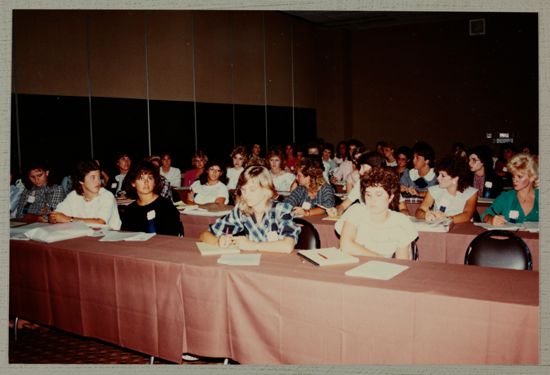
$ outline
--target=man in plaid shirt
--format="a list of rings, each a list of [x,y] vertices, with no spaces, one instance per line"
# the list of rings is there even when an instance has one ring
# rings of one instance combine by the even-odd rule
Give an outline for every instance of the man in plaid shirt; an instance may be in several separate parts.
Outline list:
[[[27,170],[27,181],[25,181],[25,188],[20,197],[16,212],[16,218],[28,222],[48,222],[48,214],[55,209],[58,204],[65,198],[65,193],[60,185],[48,185],[49,169],[42,164],[37,163],[30,166]]]

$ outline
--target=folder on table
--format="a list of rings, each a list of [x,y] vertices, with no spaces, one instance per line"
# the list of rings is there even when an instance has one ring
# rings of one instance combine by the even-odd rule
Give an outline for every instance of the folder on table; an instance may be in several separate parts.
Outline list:
[[[359,262],[359,258],[348,254],[334,247],[327,248],[308,250],[299,250],[298,254],[317,266],[321,266],[338,265],[358,263]]]

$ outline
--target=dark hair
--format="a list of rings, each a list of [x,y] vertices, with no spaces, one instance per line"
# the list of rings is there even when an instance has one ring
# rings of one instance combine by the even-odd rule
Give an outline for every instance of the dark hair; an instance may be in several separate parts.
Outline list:
[[[360,155],[358,159],[354,159],[353,161],[359,169],[361,165],[366,164],[372,167],[382,167],[384,164],[384,159],[382,155],[381,155],[377,152],[373,151],[369,151]]]
[[[469,179],[469,175],[470,171],[469,168],[468,163],[465,158],[459,156],[449,155],[437,161],[436,165],[436,169],[438,172],[444,171],[453,178],[458,176],[457,190],[461,192],[470,185]]]
[[[148,174],[152,176],[154,181],[154,193],[159,194],[161,177],[160,176],[160,169],[154,164],[150,161],[141,161],[134,166],[130,171],[127,177],[130,183],[134,182],[139,179],[142,175],[146,175]],[[132,192],[131,192],[129,196],[137,195]]]
[[[428,143],[423,141],[419,141],[413,146],[412,151],[414,155],[415,153],[420,156],[424,157],[425,160],[429,160],[430,162],[429,164],[432,168],[435,161],[435,153],[433,149]]]
[[[399,178],[393,169],[378,167],[374,167],[362,176],[360,182],[360,190],[361,192],[360,201],[364,203],[365,190],[369,187],[382,187],[387,192],[389,196],[393,195],[393,198],[389,205],[391,209],[395,210],[399,206],[400,190]]]
[[[168,156],[171,160],[172,158],[172,156],[170,152],[166,151],[163,151],[159,154],[161,159],[162,159],[166,156]]]
[[[33,184],[30,180],[28,176],[31,170],[35,170],[35,169],[44,171],[44,173],[49,172],[49,168],[46,162],[45,162],[41,160],[33,160],[29,163],[28,163],[24,170],[25,170],[23,181],[24,184],[27,189],[32,189]],[[48,181],[47,185],[51,185],[51,179],[49,175],[48,177]]]
[[[86,175],[92,171],[100,171],[100,166],[96,161],[92,160],[84,160],[86,161],[81,161],[77,164],[73,181],[73,188],[77,194],[81,195],[83,194],[83,190],[81,182],[84,182]]]
[[[322,146],[321,151],[320,149],[321,153],[325,150],[330,150],[332,155],[334,154],[334,146],[330,143],[324,143]]]
[[[493,167],[492,150],[488,146],[484,145],[479,145],[471,148],[467,153],[468,157],[473,154],[477,156],[483,165],[485,171],[485,175],[489,175],[493,171]]]
[[[286,159],[284,158],[283,153],[281,150],[277,149],[272,149],[274,150],[269,151],[267,155],[266,156],[266,165],[268,170],[271,170],[271,168],[269,160],[273,157],[278,157],[280,160],[280,168],[284,170],[285,166]]]
[[[410,147],[406,146],[401,146],[396,150],[395,155],[397,156],[400,154],[402,154],[406,156],[409,162],[412,158],[412,151]]]
[[[208,169],[212,167],[213,166],[217,166],[220,168],[221,172],[219,179],[219,181],[225,184],[227,184],[228,179],[227,178],[226,173],[226,169],[224,165],[215,160],[210,160],[205,164],[204,168],[204,172],[199,176],[199,178],[201,185],[205,185],[207,183],[208,179]]]
[[[126,156],[131,159],[131,157],[129,153],[125,151],[119,151],[121,152],[117,152],[115,162],[118,162],[118,160]]]

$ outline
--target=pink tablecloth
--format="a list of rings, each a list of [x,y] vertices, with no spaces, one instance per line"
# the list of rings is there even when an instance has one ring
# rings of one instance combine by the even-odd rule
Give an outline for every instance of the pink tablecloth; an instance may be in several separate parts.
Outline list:
[[[78,334],[95,337],[142,352],[179,362],[183,351],[213,357],[230,357],[242,363],[339,364],[534,364],[538,362],[539,323],[538,272],[515,271],[424,262],[388,261],[408,265],[409,269],[389,281],[347,277],[342,273],[356,265],[318,268],[295,255],[262,254],[261,267],[235,267],[218,265],[215,257],[201,257],[192,239],[156,236],[147,242],[128,242],[106,243],[93,238],[81,238],[47,245],[31,241],[10,241],[10,313],[40,323],[51,324]]]
[[[425,261],[456,264],[464,264],[464,259],[467,248],[471,241],[479,234],[485,230],[470,223],[454,225],[448,233],[432,232],[419,232],[419,239],[417,243],[419,251],[420,261]],[[339,247],[339,240],[334,230],[334,221],[325,220],[320,216],[313,216],[306,219],[314,224],[320,236],[322,247]],[[516,233],[525,241],[531,252],[534,270],[539,270],[540,259],[539,240],[539,234],[522,231]]]

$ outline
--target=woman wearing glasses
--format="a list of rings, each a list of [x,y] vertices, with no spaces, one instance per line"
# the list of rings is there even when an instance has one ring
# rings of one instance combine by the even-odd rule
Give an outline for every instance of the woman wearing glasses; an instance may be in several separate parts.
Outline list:
[[[244,165],[246,165],[247,161],[247,154],[245,146],[238,146],[231,152],[232,163],[233,167],[227,168],[227,175],[228,181],[227,185],[228,189],[233,190],[236,188],[240,175],[244,169]]]
[[[225,169],[222,164],[215,161],[209,161],[204,168],[205,172],[201,174],[198,180],[193,183],[190,188],[191,192],[187,197],[187,203],[192,204],[203,204],[212,203],[227,204],[229,200],[229,195],[227,187],[224,183],[228,180],[225,176]]]
[[[222,247],[234,245],[243,250],[290,253],[294,248],[301,230],[293,221],[292,205],[274,200],[276,194],[269,171],[265,167],[253,165],[246,168],[240,176],[239,180],[236,206],[226,215],[210,226],[209,231],[203,232],[200,237],[201,241]]]

